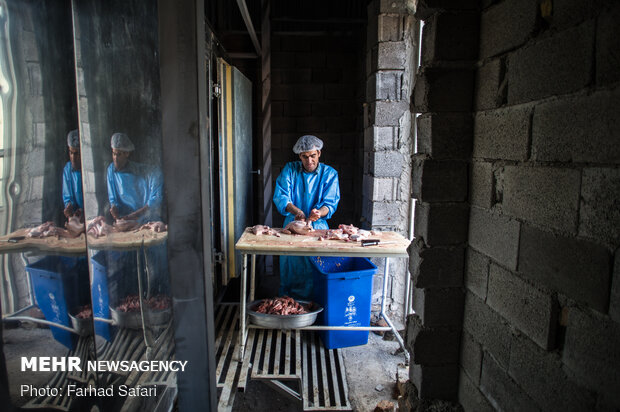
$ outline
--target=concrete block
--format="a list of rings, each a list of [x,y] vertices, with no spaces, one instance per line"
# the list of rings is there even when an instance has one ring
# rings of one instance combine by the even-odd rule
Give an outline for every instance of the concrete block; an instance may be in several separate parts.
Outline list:
[[[620,340],[620,325],[607,317],[588,310],[575,307],[571,307],[569,312],[564,349],[562,357],[562,361],[579,382],[587,387],[608,397],[616,408],[620,407],[620,373],[620,352],[617,347]]]
[[[374,0],[368,3],[367,10],[369,15],[375,14],[392,13],[396,14],[399,13],[401,14],[409,12],[407,1],[403,0]]]
[[[299,84],[310,83],[312,78],[312,69],[308,68],[286,68],[282,69],[277,69],[272,72],[272,76],[274,76],[275,83],[288,84]]]
[[[578,411],[595,410],[596,399],[593,394],[567,376],[563,369],[561,360],[557,353],[544,351],[524,336],[518,336],[512,341],[510,362],[508,373],[525,392],[544,410],[561,410],[566,411],[571,410]]]
[[[596,82],[598,86],[620,81],[620,26],[617,21],[620,21],[620,7],[616,6],[611,12],[601,13],[597,27],[596,42]]]
[[[288,117],[308,117],[312,115],[312,104],[309,102],[297,102],[293,104],[289,104],[289,102],[274,102],[271,104],[279,104],[281,107],[281,112],[283,116]],[[272,115],[276,115],[275,114],[272,109]]]
[[[511,379],[506,372],[492,357],[485,354],[483,359],[483,363],[480,386],[480,390],[493,406],[497,410],[526,411],[540,411],[539,406],[524,392],[520,386]]]
[[[472,163],[471,168],[470,187],[469,200],[472,205],[480,207],[480,208],[489,209],[494,205],[494,199],[495,187],[494,183],[493,164],[486,162],[479,162],[477,161]]]
[[[383,14],[379,14],[377,20],[377,26],[378,42],[398,42],[404,40],[405,32],[407,25],[407,15]]]
[[[615,321],[620,323],[620,250],[616,250],[615,255],[613,271],[609,313],[610,317]]]
[[[552,296],[525,282],[514,274],[496,265],[491,263],[489,273],[488,290],[486,303],[518,329],[523,332],[544,350],[551,350],[555,344],[555,336],[558,312],[558,304]]]
[[[463,325],[463,329],[473,336],[475,341],[479,342],[482,346],[483,350],[488,351],[504,368],[508,368],[510,353],[510,347],[512,338],[512,334],[508,325],[505,320],[501,317],[480,299],[471,293],[466,293],[464,309]]]
[[[411,359],[412,363],[424,365],[440,365],[448,363],[454,364],[459,362],[459,349],[460,331],[452,328],[431,328],[424,326],[418,316],[414,315],[408,318],[406,337],[408,348],[412,356]]]
[[[296,131],[296,119],[289,117],[273,117],[272,120],[272,132],[277,133],[290,133]]]
[[[472,149],[473,123],[473,119],[469,113],[427,113],[417,117],[417,145],[418,152],[430,155],[434,159],[469,159]]]
[[[537,229],[527,225],[522,224],[519,247],[518,271],[531,280],[538,282],[577,301],[586,303],[591,307],[603,313],[607,313],[610,289],[611,256],[606,248],[597,244],[584,240],[557,235]]]
[[[318,83],[336,83],[344,81],[342,70],[341,68],[311,68],[311,82],[315,84]]]
[[[366,96],[367,100],[378,100],[399,101],[405,96],[409,96],[407,84],[403,82],[404,70],[390,70],[388,71],[379,71],[374,73],[368,78],[367,83]]]
[[[603,90],[590,95],[558,100],[537,106],[534,113],[532,129],[532,159],[540,161],[582,162],[603,163],[620,163],[620,146],[614,136],[620,135],[620,115],[616,109],[620,103],[620,86],[613,90]]]
[[[480,51],[479,58],[484,59],[504,52],[519,46],[527,41],[536,28],[536,21],[538,4],[534,2],[526,2],[519,0],[509,0],[490,7],[482,12],[480,22]]]
[[[503,59],[496,58],[489,61],[480,67],[476,72],[475,93],[475,97],[474,107],[477,111],[497,108],[505,102],[507,89],[506,90],[505,77],[506,68]]]
[[[467,112],[471,111],[473,98],[474,80],[475,71],[467,69],[424,68],[416,76],[415,84],[413,93],[414,111],[419,113],[428,112]]]
[[[359,85],[355,84],[348,84],[345,83],[341,84],[324,84],[324,98],[327,100],[350,100],[355,99],[357,91]]]
[[[413,301],[413,308],[415,312],[421,319],[425,327],[433,328],[436,327],[452,327],[460,330],[462,324],[464,295],[462,288],[438,288],[426,289],[414,288]]]
[[[448,287],[459,287],[463,285],[464,251],[462,247],[437,247],[427,248],[423,246],[423,242],[417,241],[412,243],[409,249],[410,258],[409,263],[410,273],[412,274],[414,285],[419,288]]]
[[[475,250],[469,247],[466,252],[466,258],[464,282],[467,289],[483,300],[486,300],[488,283],[490,259],[484,255],[475,251]]]
[[[406,101],[391,102],[381,101],[377,101],[368,104],[369,110],[369,120],[371,126],[400,126],[401,120],[409,110],[409,103]]]
[[[286,68],[303,67],[305,66],[295,65],[295,53],[287,52],[289,53],[283,52],[272,52],[271,56],[272,62],[272,67],[282,68],[282,69]]]
[[[371,153],[372,172],[375,177],[400,177],[405,163],[405,159],[401,153],[396,151],[380,151]]]
[[[435,13],[446,10],[450,11],[463,10],[477,10],[479,6],[477,0],[418,0],[415,12],[416,18],[423,20],[427,19]]]
[[[568,93],[580,90],[590,84],[594,69],[593,64],[595,25],[594,21],[589,21],[575,28],[569,29],[542,40],[529,47],[521,48],[508,57],[508,104],[514,104],[536,100],[549,96]]]
[[[463,370],[474,385],[478,386],[480,381],[480,376],[482,365],[482,349],[480,343],[476,342],[472,335],[463,330],[461,338],[460,363]]]
[[[371,207],[369,218],[369,222],[373,225],[379,225],[392,226],[398,224],[400,220],[400,213],[399,208],[400,206],[398,202],[372,202]]]
[[[403,40],[402,42],[384,42],[378,43],[376,47],[373,49],[372,54],[376,53],[376,66],[375,70],[405,70],[407,67],[407,61],[406,44]]]
[[[425,244],[429,246],[461,244],[467,240],[469,206],[465,203],[437,203],[433,204],[423,203],[418,203],[416,206],[414,227],[415,237],[421,237]]]
[[[458,383],[459,369],[458,364],[438,365],[425,365],[411,364],[409,374],[411,382],[415,385],[419,392],[420,399],[439,399],[451,401],[456,400],[458,389]]]
[[[463,201],[467,200],[468,166],[466,162],[450,161],[437,161],[429,159],[425,160],[420,159],[414,162],[413,177],[413,197],[424,202],[430,202]]]
[[[312,134],[319,135],[326,131],[326,118],[322,117],[298,117],[296,120],[296,129],[299,134]]]
[[[370,175],[364,175],[363,180],[363,189],[366,196],[373,201],[386,201],[399,200],[398,191],[398,183],[396,178],[375,178]]]
[[[527,106],[523,107],[511,107],[480,113],[474,118],[474,129],[473,156],[476,158],[524,161],[528,159],[528,151],[531,119],[532,107]]]
[[[436,13],[425,20],[422,38],[422,65],[429,65],[441,61],[475,60],[478,55],[479,25],[479,16],[478,12],[470,11],[462,11],[458,12],[448,12]]]
[[[396,127],[388,126],[386,127],[370,127],[365,130],[365,137],[368,133],[368,140],[365,140],[365,143],[369,143],[367,147],[365,144],[365,150],[370,151],[380,151],[384,150],[386,151],[397,150],[399,145],[399,136],[400,128]]]
[[[550,167],[533,167],[507,166],[502,170],[503,184],[502,208],[505,213],[533,223],[571,233],[576,233],[578,216],[581,178],[579,170],[573,169]]]
[[[314,101],[321,100],[324,95],[323,85],[311,84],[301,84],[293,86],[293,93],[294,99],[301,101]]]
[[[291,67],[317,68],[322,68],[326,66],[327,59],[325,51],[314,51],[309,53],[305,52],[298,52],[294,53],[294,66],[288,66]],[[279,67],[278,66],[274,64],[275,67]]]
[[[608,243],[616,245],[620,244],[620,210],[618,203],[620,196],[620,169],[614,168],[584,168],[581,185],[581,203],[579,211],[579,235],[600,240],[604,243]]]
[[[559,31],[559,30],[574,26],[586,20],[594,18],[600,13],[601,17],[606,15],[606,13],[601,13],[601,9],[607,8],[610,2],[606,0],[593,0],[586,2],[578,0],[554,0],[552,14],[550,21],[550,26]]]
[[[509,269],[515,270],[517,266],[517,258],[519,242],[519,234],[520,222],[505,216],[490,213],[476,207],[471,208],[469,227],[469,245],[478,251],[488,256]]]
[[[465,412],[494,412],[495,410],[484,396],[479,390],[477,386],[461,368],[459,379],[458,400]]]

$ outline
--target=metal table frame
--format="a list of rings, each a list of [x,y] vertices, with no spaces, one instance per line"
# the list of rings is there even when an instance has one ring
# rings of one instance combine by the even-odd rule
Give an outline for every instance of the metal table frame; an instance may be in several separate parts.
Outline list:
[[[308,326],[296,329],[303,330],[347,330],[392,331],[397,340],[404,352],[407,362],[409,359],[409,355],[402,338],[394,325],[385,312],[385,302],[388,276],[389,272],[389,257],[408,257],[408,253],[385,253],[378,249],[372,249],[369,247],[355,251],[344,252],[341,250],[337,250],[332,253],[321,251],[318,255],[323,256],[344,257],[383,257],[385,260],[383,272],[383,276],[380,317],[384,319],[388,326],[384,327],[378,326],[363,326],[359,327],[339,326]],[[259,328],[268,329],[263,327],[255,325],[250,325],[246,318],[247,316],[246,298],[247,292],[247,275],[248,267],[247,256],[251,254],[250,302],[254,300],[255,286],[255,277],[256,255],[284,255],[307,256],[317,256],[317,252],[310,252],[302,250],[288,251],[274,251],[266,249],[264,250],[251,251],[241,250],[242,258],[241,288],[240,299],[240,313],[239,324],[240,328],[239,339],[239,361],[243,359],[248,332],[248,328]]]

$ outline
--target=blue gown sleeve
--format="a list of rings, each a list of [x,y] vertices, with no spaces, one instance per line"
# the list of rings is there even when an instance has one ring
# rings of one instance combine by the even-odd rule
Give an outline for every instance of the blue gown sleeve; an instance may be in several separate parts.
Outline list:
[[[324,206],[328,207],[328,213],[325,217],[325,219],[329,219],[335,212],[340,199],[339,182],[337,170],[331,168],[326,171],[320,194],[319,201],[316,206],[316,210]]]
[[[149,194],[147,204],[150,209],[157,208],[161,205],[163,198],[163,177],[161,172],[158,168],[154,168],[148,176],[148,186]]]
[[[65,208],[71,201],[71,175],[70,166],[65,165],[63,169],[62,193],[63,201]]]
[[[291,165],[287,164],[281,172],[277,179],[274,192],[273,201],[279,213],[285,216],[288,214],[286,207],[289,203],[293,203],[292,201],[293,193],[292,195],[293,186],[292,182],[293,176]]]
[[[107,179],[108,195],[109,201],[111,206],[115,206],[119,207],[120,206],[116,198],[116,191],[113,173],[113,164],[110,164],[107,171]]]

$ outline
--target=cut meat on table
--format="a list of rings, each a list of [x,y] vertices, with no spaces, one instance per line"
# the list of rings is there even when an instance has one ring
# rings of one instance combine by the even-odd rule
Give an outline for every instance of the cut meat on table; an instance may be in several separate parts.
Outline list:
[[[252,233],[253,233],[258,236],[261,235],[272,235],[277,237],[281,236],[279,232],[275,229],[270,228],[269,226],[263,225],[256,225],[251,228]]]
[[[314,231],[314,230],[309,220],[305,221],[301,220],[294,220],[287,225],[283,230],[282,233],[290,234],[307,235]]]
[[[277,297],[273,299],[266,299],[261,302],[255,310],[255,312],[276,315],[296,315],[308,313],[308,310],[301,304],[292,298],[287,296]]]

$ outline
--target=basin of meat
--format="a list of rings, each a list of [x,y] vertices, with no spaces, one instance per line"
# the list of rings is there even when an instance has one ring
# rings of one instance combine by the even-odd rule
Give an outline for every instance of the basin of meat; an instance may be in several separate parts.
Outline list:
[[[277,298],[255,301],[249,304],[248,310],[250,321],[255,324],[261,326],[274,329],[292,329],[312,325],[316,320],[317,315],[324,309],[314,302],[302,301],[297,301],[289,297],[285,296]]]
[[[92,310],[91,305],[85,305],[72,310],[69,314],[71,321],[73,329],[75,329],[78,335],[83,336],[87,336],[93,334],[93,329]]]
[[[138,329],[142,329],[142,317],[140,307],[140,300],[138,295],[129,295],[124,298],[116,308],[110,307],[111,316],[114,324],[122,328]],[[171,316],[171,301],[169,297],[162,295],[157,295],[146,300],[147,304],[145,308],[144,318],[147,325],[161,325],[167,323]]]

